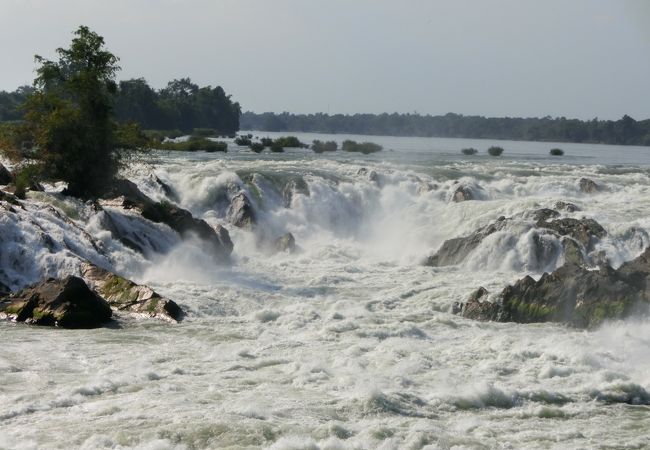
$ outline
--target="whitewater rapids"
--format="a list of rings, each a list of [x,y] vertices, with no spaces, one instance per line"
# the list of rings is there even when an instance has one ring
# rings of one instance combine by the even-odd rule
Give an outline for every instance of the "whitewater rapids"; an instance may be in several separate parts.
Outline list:
[[[227,226],[235,245],[232,268],[217,267],[198,241],[182,241],[170,229],[121,216],[122,226],[149,237],[151,245],[145,257],[114,241],[93,207],[49,193],[34,193],[19,222],[0,214],[0,281],[16,289],[42,278],[75,272],[82,258],[106,265],[178,302],[188,315],[179,325],[123,317],[110,327],[92,330],[66,330],[0,322],[0,448],[165,449],[327,449],[650,448],[650,320],[609,323],[592,332],[551,324],[480,323],[452,315],[450,306],[481,285],[494,292],[527,274],[536,277],[563,264],[561,252],[550,251],[538,260],[529,228],[517,225],[489,236],[460,266],[433,268],[421,265],[446,239],[465,235],[501,216],[512,216],[562,200],[578,204],[582,211],[562,214],[596,219],[609,233],[597,246],[616,266],[639,255],[650,242],[650,148],[562,144],[564,158],[547,156],[554,144],[433,139],[357,137],[383,144],[385,151],[369,156],[342,153],[315,155],[305,149],[258,155],[232,145],[228,154],[154,152],[126,173],[149,197],[174,201],[210,223]],[[224,192],[233,185],[244,188],[252,200],[259,222],[257,233],[238,229],[225,222]],[[289,231],[295,236],[298,252],[271,254],[258,246],[260,233],[274,239]],[[461,156],[459,150],[470,145],[483,150],[494,143],[507,149],[502,158]],[[457,182],[472,186],[480,200],[457,203],[450,201]],[[591,178],[606,188],[590,196],[579,191],[579,178]],[[286,197],[287,180],[303,180],[310,194],[294,190]],[[152,175],[174,188],[176,199],[168,199]],[[343,136],[302,135],[300,140],[344,140]]]

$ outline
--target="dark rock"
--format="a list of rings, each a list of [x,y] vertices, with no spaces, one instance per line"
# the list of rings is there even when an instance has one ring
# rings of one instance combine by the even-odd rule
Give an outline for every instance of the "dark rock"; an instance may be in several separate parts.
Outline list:
[[[273,244],[274,250],[277,252],[286,252],[293,253],[296,249],[295,239],[292,233],[288,232],[275,240]]]
[[[149,287],[144,285],[139,285],[127,279],[87,262],[81,268],[82,276],[115,310],[138,314],[173,322],[178,321],[182,316],[182,310],[175,302],[161,296]]]
[[[451,199],[455,202],[460,202],[472,200],[477,199],[472,189],[468,186],[464,185],[459,185],[455,190]]]
[[[579,187],[581,192],[586,193],[595,193],[601,190],[600,186],[592,180],[587,178],[581,178],[579,181]]]
[[[562,201],[558,201],[554,204],[554,208],[557,210],[563,210],[569,212],[573,212],[580,211],[580,208],[576,205],[572,203]]]
[[[285,207],[290,208],[292,201],[296,194],[300,194],[309,197],[310,195],[310,191],[308,185],[302,177],[298,177],[292,179],[287,182],[282,191],[283,202]]]
[[[488,305],[479,300],[487,294],[473,295],[461,308],[461,314],[466,317],[478,320],[493,320],[503,322],[533,323],[538,322],[558,322],[581,328],[592,328],[609,319],[617,319],[648,314],[650,303],[650,247],[639,257],[615,270],[609,266],[603,266],[596,270],[589,270],[579,265],[568,263],[551,273],[546,273],[537,281],[528,276],[505,288],[498,297],[497,301]]]
[[[157,176],[153,174],[153,180],[161,189],[166,196],[171,200],[177,203],[180,199],[176,191],[168,184],[164,182]]]
[[[211,251],[223,262],[227,261],[232,250],[233,244],[226,229],[222,227],[216,230],[203,220],[194,218],[190,212],[167,202],[155,202],[140,191],[135,184],[127,180],[117,180],[109,191],[102,196],[104,200],[99,203],[103,206],[130,209],[137,209],[145,219],[158,223],[164,223],[183,236],[194,234],[212,245]]]
[[[360,168],[357,172],[357,175],[367,178],[370,181],[375,183],[379,183],[380,179],[380,178],[379,174],[375,171],[371,169],[364,168]]]
[[[418,194],[422,194],[433,191],[437,189],[438,189],[438,185],[434,183],[424,182],[420,182],[417,188],[417,192]]]
[[[228,222],[240,228],[252,229],[256,223],[256,216],[252,205],[249,199],[243,191],[241,191],[231,199],[231,203],[227,213]]]
[[[7,185],[13,182],[13,175],[9,171],[4,165],[0,164],[0,185]]]
[[[560,216],[559,212],[548,208],[542,208],[533,211],[527,215],[537,222],[543,222]]]
[[[480,287],[471,294],[469,299],[465,304],[461,304],[460,307],[456,306],[456,310],[465,317],[476,320],[493,321],[497,319],[500,306],[487,300],[488,292],[484,287]]]
[[[608,235],[606,231],[599,223],[592,219],[581,218],[583,219],[564,218],[548,221],[538,221],[537,226],[542,228],[546,228],[554,231],[561,236],[570,236],[584,246],[587,251],[592,251],[595,241]]]
[[[41,325],[57,326],[67,328],[93,328],[98,327],[111,319],[112,312],[108,303],[88,287],[82,279],[74,276],[69,276],[60,280],[51,278],[8,297],[0,303],[0,312],[5,316],[15,321]]]
[[[455,238],[445,241],[435,254],[427,259],[424,265],[435,266],[445,266],[458,264],[464,260],[472,251],[476,249],[485,238],[490,235],[505,228],[509,220],[504,217],[500,217],[497,221],[480,228],[470,235],[463,237]]]
[[[10,288],[1,282],[0,283],[0,298],[2,298],[8,296],[11,292]]]

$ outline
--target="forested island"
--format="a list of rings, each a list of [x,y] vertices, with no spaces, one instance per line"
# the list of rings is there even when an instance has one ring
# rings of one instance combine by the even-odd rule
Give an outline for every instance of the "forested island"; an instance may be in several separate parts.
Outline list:
[[[586,143],[596,143],[626,145],[641,145],[650,146],[650,119],[638,121],[626,115],[617,121],[595,119],[587,121],[562,117],[524,118],[488,118],[481,116],[467,116],[451,113],[439,116],[412,114],[358,114],[350,115],[336,114],[332,115],[321,113],[314,114],[264,113],[244,112],[240,121],[242,129],[279,132],[290,131],[296,132],[339,133],[373,135],[463,138]]]

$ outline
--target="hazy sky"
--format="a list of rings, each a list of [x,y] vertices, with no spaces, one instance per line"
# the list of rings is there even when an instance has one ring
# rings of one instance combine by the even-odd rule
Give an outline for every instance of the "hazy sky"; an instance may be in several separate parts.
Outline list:
[[[144,77],[155,87],[163,87],[170,79],[188,76],[199,84],[221,85],[247,110],[305,112],[412,112],[442,114],[449,112],[495,116],[550,116],[619,118],[626,113],[638,119],[650,117],[650,0],[0,0],[0,46],[3,63],[0,72],[0,89],[10,90],[33,81],[34,53],[52,58],[56,47],[68,45],[77,26],[83,23],[106,38],[107,48],[120,57],[123,69],[118,78]]]

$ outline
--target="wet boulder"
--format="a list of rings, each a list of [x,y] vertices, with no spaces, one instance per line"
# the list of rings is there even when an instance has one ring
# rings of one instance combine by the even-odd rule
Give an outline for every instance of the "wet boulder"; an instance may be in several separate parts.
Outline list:
[[[555,202],[554,207],[557,210],[561,210],[566,211],[571,213],[573,212],[580,211],[580,208],[576,205],[572,203],[563,201],[559,201]]]
[[[469,186],[463,185],[459,185],[454,191],[452,197],[452,201],[457,203],[477,199],[474,192]]]
[[[136,284],[132,281],[89,263],[85,263],[81,269],[82,276],[109,304],[111,308],[116,310],[174,322],[178,321],[182,316],[182,310],[175,302],[161,296],[148,286]]]
[[[242,190],[231,199],[230,207],[227,212],[227,218],[230,223],[239,228],[252,229],[257,221],[255,212],[251,202],[247,195]]]
[[[581,192],[590,194],[592,193],[596,193],[601,190],[601,188],[597,183],[590,179],[586,178],[581,178],[579,181],[579,188]]]
[[[303,195],[309,198],[310,192],[308,185],[302,177],[297,177],[288,181],[285,185],[282,190],[283,203],[286,208],[290,207],[294,197],[297,195]]]
[[[177,193],[174,188],[167,183],[163,181],[157,176],[153,174],[152,179],[153,181],[162,191],[169,199],[177,203],[180,199]]]
[[[11,173],[4,165],[0,164],[0,185],[7,185],[13,182],[13,176]]]
[[[374,170],[363,167],[357,171],[357,175],[367,179],[368,180],[378,185],[380,181],[380,177],[378,173]]]
[[[445,266],[458,264],[464,260],[472,251],[476,249],[485,238],[490,235],[505,228],[509,220],[502,216],[492,223],[480,228],[473,233],[467,236],[446,240],[434,255],[428,257],[424,265],[433,266]]]
[[[274,240],[273,247],[276,252],[286,252],[291,253],[295,252],[296,248],[295,239],[292,233],[288,232],[280,237]]]
[[[63,279],[57,279],[51,278],[14,294],[4,299],[0,304],[0,314],[14,321],[39,325],[56,326],[66,328],[96,328],[110,320],[112,316],[112,312],[108,303],[95,292],[91,290],[81,278],[69,276]]]
[[[494,302],[487,301],[487,291],[483,290],[479,295],[472,294],[468,301],[455,309],[464,316],[475,320],[525,323],[546,322],[564,323],[579,328],[593,328],[607,320],[641,316],[646,316],[650,310],[650,247],[641,256],[623,265],[616,270],[609,266],[602,266],[597,270],[589,270],[580,265],[568,263],[550,273],[544,273],[538,281],[528,276],[503,289]]]
[[[565,218],[547,221],[543,220],[538,221],[536,226],[552,230],[561,236],[569,236],[584,246],[587,251],[593,250],[595,242],[599,239],[601,239],[607,235],[606,231],[599,223],[592,219],[582,218],[583,219]]]

